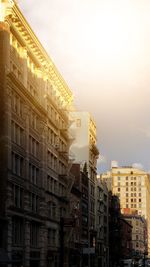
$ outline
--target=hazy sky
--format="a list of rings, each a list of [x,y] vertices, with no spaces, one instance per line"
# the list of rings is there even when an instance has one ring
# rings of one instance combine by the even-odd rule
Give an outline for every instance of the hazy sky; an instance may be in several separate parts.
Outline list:
[[[102,156],[99,162],[98,168],[100,172],[109,169],[111,160],[118,160],[120,165],[130,165],[133,163],[138,163],[142,164],[145,170],[150,170],[150,15],[150,0],[42,0],[19,0],[19,5],[32,28],[51,57],[60,72],[74,93],[75,102],[78,109],[91,112],[96,121],[97,127],[97,140],[99,149]]]

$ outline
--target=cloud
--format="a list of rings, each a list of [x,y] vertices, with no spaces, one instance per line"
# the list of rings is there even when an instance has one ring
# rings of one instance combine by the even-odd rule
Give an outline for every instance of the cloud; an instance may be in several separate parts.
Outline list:
[[[102,155],[100,155],[97,161],[97,165],[101,165],[102,163],[106,163],[107,161],[106,157]]]

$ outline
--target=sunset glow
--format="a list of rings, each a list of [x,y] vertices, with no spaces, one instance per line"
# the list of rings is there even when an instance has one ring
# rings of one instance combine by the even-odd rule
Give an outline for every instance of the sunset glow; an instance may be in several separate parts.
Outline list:
[[[135,0],[131,1],[109,0],[81,0],[72,1],[68,0],[45,0],[44,4],[38,0],[20,0],[19,2],[24,14],[27,18],[44,46],[47,50],[65,79],[73,91],[75,97],[76,103],[81,110],[87,110],[91,112],[96,120],[98,132],[98,142],[101,152],[105,159],[106,164],[110,164],[110,159],[115,159],[122,162],[141,163],[150,169],[149,152],[148,147],[150,146],[149,131],[149,102],[150,94],[149,90],[150,86],[150,49],[150,21],[149,17],[150,9],[150,1],[146,0]]]

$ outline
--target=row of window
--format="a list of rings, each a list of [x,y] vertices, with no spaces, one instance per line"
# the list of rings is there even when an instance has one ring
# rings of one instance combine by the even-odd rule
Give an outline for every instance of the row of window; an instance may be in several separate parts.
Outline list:
[[[137,176],[139,177],[130,177],[126,176],[125,179],[128,180],[134,180],[141,179],[141,177]],[[119,182],[122,178],[123,177],[117,177],[117,178]]]
[[[12,172],[17,175],[23,177],[24,173],[24,162],[25,162],[24,158],[20,155],[16,153],[12,152],[12,156],[11,163]],[[48,167],[56,171],[59,171],[59,174],[66,174],[67,169],[65,165],[65,164],[60,161],[58,161],[57,157],[49,151],[48,152]],[[29,163],[29,178],[32,183],[37,184],[38,184],[37,179],[38,181],[39,173],[39,168],[37,167],[33,164]],[[34,145],[34,152],[38,153],[38,147],[36,142]]]
[[[137,199],[137,198],[132,199],[134,198],[128,199],[127,197],[126,202],[136,202],[134,203],[139,202],[141,202],[141,198]]]
[[[25,240],[25,225],[23,219],[21,218],[14,217],[12,220],[12,238],[13,244],[14,246],[18,246],[22,245],[23,247]],[[30,228],[30,246],[36,248],[39,246],[39,239],[40,229],[39,225],[33,222],[31,222],[29,226]]]
[[[52,177],[48,175],[47,178],[47,188],[46,188],[48,191],[57,195],[57,194],[61,196],[64,196],[66,191],[66,189],[64,185],[60,183]]]
[[[140,203],[138,204],[126,204],[126,208],[141,208],[141,204]]]
[[[25,105],[19,95],[14,92],[12,94],[12,102],[11,100],[12,111],[18,115],[20,117],[18,118],[23,118],[23,110],[25,114],[24,108],[25,106]],[[30,110],[29,122],[29,126],[33,129],[37,131],[40,126],[40,119],[36,113],[32,110]],[[58,140],[57,136],[52,129],[49,128],[48,131],[47,140],[52,144],[56,144]],[[59,125],[60,129],[64,129],[65,127],[65,122],[59,117]],[[66,146],[63,141],[62,143],[63,149],[66,149]],[[33,89],[30,85],[30,90],[34,90]]]
[[[12,197],[13,205],[18,208],[24,208],[24,202],[25,196],[24,189],[21,187],[17,185],[13,184],[12,187]],[[30,192],[28,195],[29,199],[29,206],[31,211],[36,213],[39,211],[40,205],[40,199],[38,195],[34,193]],[[49,212],[48,216],[52,218],[58,216],[64,216],[66,212],[64,208],[61,207],[58,213],[58,208],[55,203],[51,202],[48,202],[48,210]]]
[[[17,185],[12,185],[12,197],[14,206],[18,208],[24,208],[24,189],[21,187]],[[30,210],[36,213],[38,212],[40,204],[39,196],[31,192],[29,194],[29,204]]]
[[[141,187],[126,187],[125,190],[128,191],[141,191]],[[120,192],[121,190],[120,186],[119,188],[118,186],[117,191]],[[122,188],[123,190],[125,189],[123,188]]]
[[[19,145],[19,146],[23,146],[24,144],[24,130],[18,124],[13,121],[12,122],[12,141]],[[39,155],[39,143],[36,139],[31,136],[29,136],[29,152],[36,157],[40,156]],[[57,135],[56,134],[54,139],[53,136],[53,132],[51,129],[51,135],[52,141],[51,139],[51,144],[55,145],[55,147],[56,149],[58,145],[59,150],[62,151],[66,151],[66,146],[64,142],[60,140],[60,142]]]

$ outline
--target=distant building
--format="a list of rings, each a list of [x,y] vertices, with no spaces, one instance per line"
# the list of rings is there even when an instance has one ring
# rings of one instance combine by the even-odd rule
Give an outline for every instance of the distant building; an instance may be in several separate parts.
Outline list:
[[[78,235],[80,235],[80,243],[78,247],[78,248],[80,252],[80,265],[82,260],[82,267],[84,267],[88,266],[88,257],[86,253],[84,253],[89,247],[90,241],[89,230],[90,232],[89,223],[89,189],[88,184],[89,182],[88,175],[85,163],[84,168],[81,169],[80,164],[75,164],[75,162],[72,166],[71,171],[75,176],[75,182],[74,186],[80,188],[81,195],[80,200],[80,204],[79,202],[80,208],[80,214],[79,212],[80,219],[77,231]],[[77,256],[76,259],[76,261],[77,259],[79,264],[79,260]]]
[[[120,221],[121,216],[120,207],[120,202],[119,197],[111,194],[113,193],[109,192],[109,266],[112,267],[118,266],[120,265],[120,261],[122,258],[122,248],[121,246],[122,242],[121,223],[121,219]]]
[[[111,171],[106,174],[102,174],[101,176],[107,183],[109,188],[111,182],[112,184],[112,193],[117,196],[119,197],[120,201],[121,213],[124,214],[141,215],[139,216],[144,217],[147,222],[147,230],[148,248],[148,253],[150,256],[150,211],[149,213],[150,207],[150,179],[149,174],[142,170],[128,166],[123,166],[125,167],[112,167]]]
[[[97,183],[96,202],[96,222],[97,236],[97,240],[96,244],[97,248],[97,253],[96,258],[97,256],[97,266],[106,267],[109,265],[109,195],[107,187],[105,182],[100,179],[100,176],[97,176]]]
[[[95,194],[96,190],[97,168],[97,160],[99,153],[99,152],[96,145],[96,125],[93,119],[89,113],[87,112],[78,112],[72,111],[74,112],[70,112],[70,118],[72,121],[72,123],[70,127],[70,132],[72,136],[74,139],[71,145],[70,149],[71,153],[73,153],[75,157],[75,159],[74,163],[78,163],[84,168],[85,163],[86,165],[89,182],[88,181],[89,204],[88,202],[89,212],[89,219],[88,217],[89,223],[89,241],[90,239],[89,248],[90,248],[93,243],[93,240],[95,240],[96,234],[96,217],[95,219],[96,203]],[[89,256],[89,265],[93,266],[95,261],[94,253]]]
[[[121,251],[122,259],[128,259],[133,257],[132,242],[132,224],[126,220],[126,218],[124,215],[120,217],[120,221],[121,237]]]
[[[147,239],[146,235],[147,231],[147,227],[146,220],[142,217],[138,215],[134,215],[130,214],[131,215],[124,215],[124,219],[129,223],[132,225],[132,257],[136,257],[143,258],[145,253],[147,252]]]

